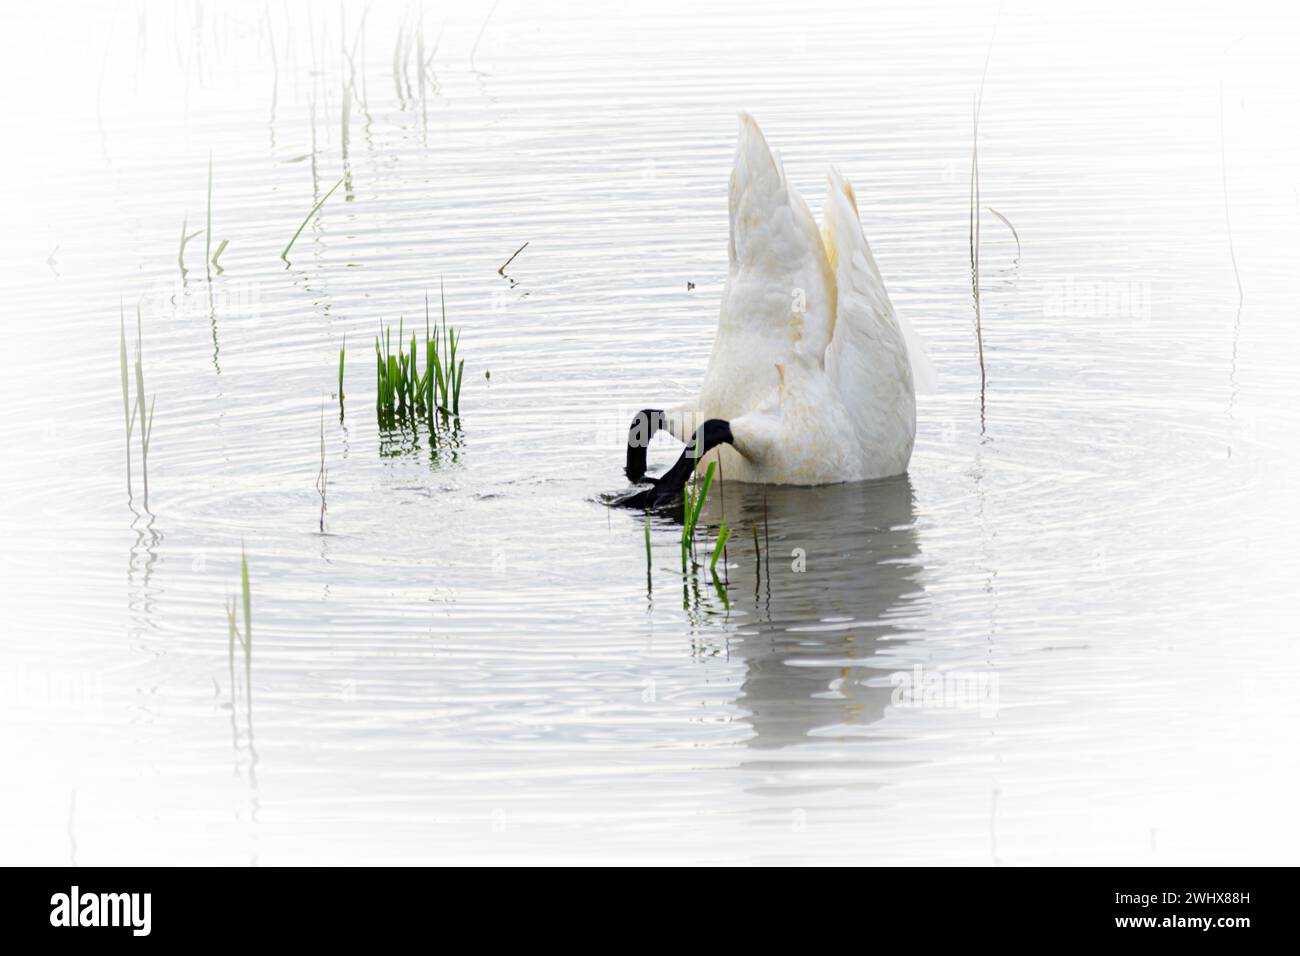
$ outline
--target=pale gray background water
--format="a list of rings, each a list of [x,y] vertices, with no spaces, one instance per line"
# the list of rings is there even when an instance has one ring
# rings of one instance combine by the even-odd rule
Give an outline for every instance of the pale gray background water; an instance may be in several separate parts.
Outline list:
[[[422,49],[415,4],[327,5],[51,5],[0,14],[9,115],[4,153],[3,599],[0,859],[43,863],[381,861],[500,859],[1026,863],[1294,862],[1297,704],[1296,307],[1300,245],[1300,22],[1282,7],[993,4],[576,6],[503,1],[497,6],[424,4]],[[640,515],[605,509],[598,496],[622,488],[620,434],[631,410],[684,396],[704,369],[726,265],[726,186],[739,108],[755,114],[816,210],[829,161],[849,175],[894,302],[927,339],[942,385],[923,400],[911,475],[879,485],[714,492],[704,537],[730,523],[728,607],[704,577],[683,587],[672,520],[655,519],[649,585]],[[376,429],[372,341],[380,319],[417,318],[442,279],[467,364],[461,444],[438,455]],[[119,302],[142,309],[147,387],[156,404],[148,503],[127,497],[117,350]],[[991,212],[981,215],[988,421],[982,434],[968,247],[972,106],[996,21],[980,126],[981,199],[1015,223],[1023,248]],[[229,668],[224,600],[238,590],[240,542],[249,554],[254,619],[251,694]],[[203,229],[209,152],[214,164],[213,233],[225,273],[206,278],[201,235],[189,244],[184,283],[176,259],[182,221]],[[908,708],[895,695],[896,673],[975,681]],[[317,532],[321,399],[326,402],[327,534]],[[340,176],[346,177],[283,263],[277,256],[303,216]],[[345,421],[331,396],[345,334],[349,356]],[[527,240],[505,279],[496,268]]]

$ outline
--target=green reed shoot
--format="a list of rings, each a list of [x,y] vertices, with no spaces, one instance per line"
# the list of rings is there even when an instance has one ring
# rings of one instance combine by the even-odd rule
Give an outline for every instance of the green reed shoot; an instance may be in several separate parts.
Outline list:
[[[136,401],[141,429],[141,444],[144,504],[147,509],[148,503],[148,487],[147,460],[151,440],[154,410],[153,399],[148,403],[149,410],[147,418],[144,413],[146,395],[145,390],[142,351],[142,320],[140,310],[137,305],[137,332],[135,368],[137,391]]]
[[[227,615],[229,645],[230,655],[233,668],[233,653],[234,647],[237,641],[242,643],[237,622],[237,605],[234,596],[227,595],[226,609]]]
[[[343,341],[339,352],[338,375],[338,396],[341,406],[344,399],[344,392],[343,387],[345,360],[346,344],[346,332],[343,337]]]
[[[723,554],[725,546],[730,536],[731,532],[724,519],[719,529],[718,536],[710,563],[710,571],[716,575],[716,566],[721,555]]]
[[[427,383],[430,407],[436,406],[446,415],[459,416],[459,397],[463,380],[464,360],[456,361],[461,332],[447,324],[445,290],[440,282],[441,330],[435,325],[430,338],[427,295],[425,304],[426,322],[426,351],[430,352],[428,343],[432,343],[431,354],[435,376]]]
[[[236,601],[234,597],[227,595],[225,607],[228,627],[228,661],[232,700],[232,708],[235,689],[235,668],[234,661],[235,647],[237,642],[243,645],[236,621]]]
[[[683,512],[684,519],[681,540],[682,566],[684,571],[694,543],[694,536],[700,513],[711,486],[716,468],[716,462],[710,462],[703,479],[696,487],[688,486],[685,490]]]
[[[464,359],[458,359],[460,332],[447,323],[444,298],[441,327],[429,325],[428,306],[426,300],[426,333],[424,343],[424,368],[420,368],[420,344],[414,331],[409,338],[409,351],[405,346],[404,320],[400,321],[395,352],[389,326],[377,335],[375,344],[377,377],[376,408],[380,419],[419,416],[433,417],[436,411],[445,420],[459,417],[459,401],[464,371]]]
[[[244,640],[246,656],[250,649],[251,639],[251,599],[248,564],[244,547],[241,541],[241,585],[244,626]]]
[[[402,349],[403,324],[399,322],[398,346],[395,354],[392,349],[391,327],[385,329],[376,337],[377,377],[377,411],[381,418],[405,414],[409,406],[413,411],[418,382],[415,372],[416,356],[416,341],[413,333],[411,341],[411,352],[407,353]]]
[[[251,600],[247,559],[244,546],[241,541],[241,583],[243,618],[243,627],[242,634],[237,623],[237,608],[236,599],[232,596],[227,596],[226,609],[228,632],[228,652],[232,699],[232,705],[235,691],[235,670],[234,659],[236,642],[241,646],[244,656],[245,688],[251,691]]]
[[[288,263],[288,253],[311,219],[320,209],[338,187],[343,183],[344,179],[341,177],[312,208],[285,247],[280,258]]]
[[[226,271],[221,268],[221,255],[230,244],[230,239],[224,239],[217,243],[217,252],[212,252],[212,151],[208,150],[208,231],[203,240],[203,254],[208,263],[208,278],[212,278],[212,269],[216,269],[218,276]]]
[[[187,244],[203,231],[199,229],[192,233],[187,233],[187,219],[183,219],[178,254],[178,262],[183,281],[188,271],[185,266],[185,249]]]
[[[723,604],[725,610],[730,611],[731,606],[726,588],[715,571],[711,571],[711,580]]]

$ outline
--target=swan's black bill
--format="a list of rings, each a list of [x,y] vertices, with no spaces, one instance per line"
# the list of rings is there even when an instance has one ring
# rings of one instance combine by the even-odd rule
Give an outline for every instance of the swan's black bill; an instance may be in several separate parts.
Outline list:
[[[634,420],[629,434],[626,473],[634,483],[648,481],[651,486],[616,502],[623,507],[654,509],[669,505],[678,498],[699,461],[712,449],[723,443],[735,444],[729,422],[719,419],[707,419],[696,431],[676,462],[659,478],[645,477],[646,447],[654,433],[664,426],[662,410],[644,410]]]

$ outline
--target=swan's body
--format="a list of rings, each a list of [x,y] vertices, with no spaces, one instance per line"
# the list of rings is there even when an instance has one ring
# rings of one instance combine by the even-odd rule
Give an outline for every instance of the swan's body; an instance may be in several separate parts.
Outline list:
[[[725,479],[764,483],[812,485],[887,477],[906,472],[915,437],[915,386],[932,374],[914,334],[895,314],[863,232],[851,187],[835,170],[830,171],[822,230],[752,119],[743,113],[730,189],[729,271],[721,306],[718,331],[698,397],[664,413],[652,412],[645,440],[660,426],[687,442],[704,421],[729,426],[729,435],[715,428],[716,440],[702,442],[709,456],[718,456]],[[639,481],[644,476],[644,450],[635,466],[632,446],[636,422],[629,440],[629,477]]]

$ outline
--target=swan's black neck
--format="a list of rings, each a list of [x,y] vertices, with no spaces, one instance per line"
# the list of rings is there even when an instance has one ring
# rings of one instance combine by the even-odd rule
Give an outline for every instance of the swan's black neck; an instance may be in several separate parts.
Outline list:
[[[630,426],[627,445],[625,473],[631,482],[638,483],[644,479],[647,465],[647,449],[652,438],[664,425],[664,414],[662,410],[654,409],[646,409],[637,413]]]
[[[718,419],[708,419],[698,428],[676,462],[659,478],[650,480],[654,486],[627,499],[623,504],[633,507],[658,507],[668,504],[679,496],[701,458],[714,448],[723,443],[735,444],[729,421]],[[641,451],[641,473],[644,477],[644,447]],[[629,446],[629,478],[631,473],[632,450]]]

